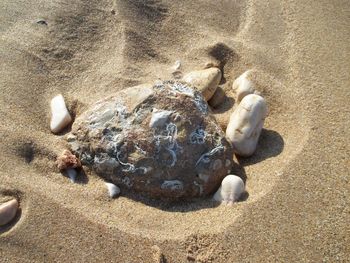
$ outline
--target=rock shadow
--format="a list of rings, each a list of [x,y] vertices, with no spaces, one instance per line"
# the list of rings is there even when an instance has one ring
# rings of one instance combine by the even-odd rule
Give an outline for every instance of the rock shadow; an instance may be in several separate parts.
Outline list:
[[[77,170],[77,175],[74,183],[78,184],[82,184],[83,185],[88,183],[89,181],[89,179],[85,171],[82,168]],[[69,179],[70,179],[68,175],[65,171],[61,171],[61,174],[65,177]]]
[[[209,195],[205,197],[201,197],[185,199],[176,200],[174,201],[166,199],[150,199],[149,197],[141,196],[140,194],[127,192],[122,190],[122,195],[135,201],[140,202],[144,204],[166,212],[184,212],[182,213],[197,211],[203,209],[214,208],[220,206],[220,203],[213,200],[213,195],[215,194],[216,190]],[[243,165],[235,164],[232,168],[229,174],[233,174],[239,176],[246,183],[247,178]],[[250,193],[245,192],[242,196],[238,202],[244,201],[248,199]]]
[[[282,137],[278,132],[271,130],[263,129],[260,136],[256,151],[252,156],[247,158],[245,157],[237,157],[239,164],[243,166],[255,164],[259,162],[263,161],[269,158],[274,157],[278,155],[283,151],[284,147],[284,141]]]
[[[216,107],[211,107],[214,113],[223,113],[228,111],[234,106],[235,102],[234,98],[230,97],[229,97],[225,95],[224,101],[222,102],[220,106]]]
[[[222,84],[226,83],[225,72],[225,68],[226,64],[233,64],[234,61],[238,61],[239,57],[235,50],[224,43],[220,42],[209,48],[208,49],[208,54],[219,62],[219,67],[222,72],[222,78],[220,84]]]

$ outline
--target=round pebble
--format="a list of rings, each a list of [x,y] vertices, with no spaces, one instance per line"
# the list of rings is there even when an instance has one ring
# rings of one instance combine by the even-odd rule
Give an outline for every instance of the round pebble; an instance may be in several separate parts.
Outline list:
[[[220,187],[214,195],[213,199],[216,201],[226,204],[232,204],[237,201],[238,201],[242,194],[245,190],[245,188],[243,180],[239,177],[235,175],[227,175],[223,180]]]

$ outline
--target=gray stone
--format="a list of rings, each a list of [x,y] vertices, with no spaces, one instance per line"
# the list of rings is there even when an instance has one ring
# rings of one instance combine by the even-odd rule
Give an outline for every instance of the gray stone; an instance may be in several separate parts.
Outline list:
[[[129,88],[98,102],[74,121],[69,142],[72,151],[80,158],[82,163],[93,168],[97,174],[106,180],[119,186],[122,191],[129,191],[153,198],[167,198],[171,199],[186,198],[208,195],[216,190],[232,165],[228,168],[223,165],[227,159],[232,160],[233,152],[231,145],[226,139],[224,133],[217,123],[202,95],[183,82],[173,81],[158,82],[154,86],[145,85]]]

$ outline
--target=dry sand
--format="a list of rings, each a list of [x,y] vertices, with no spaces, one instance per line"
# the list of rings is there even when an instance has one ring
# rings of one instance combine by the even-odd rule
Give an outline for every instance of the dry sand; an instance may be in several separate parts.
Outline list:
[[[346,262],[350,257],[350,199],[349,186],[350,108],[348,104],[350,96],[350,1],[283,1],[275,0],[173,1],[169,0],[75,1],[24,1],[2,0],[0,4],[0,202],[14,195],[20,200],[21,210],[14,224],[0,230],[0,262],[271,262]],[[209,61],[219,62],[224,72],[223,87],[229,95],[233,80],[247,69],[254,69],[259,89],[269,104],[270,112],[256,154],[251,158],[238,160],[242,166],[240,175],[246,178],[248,198],[230,208],[214,206],[207,200],[173,206],[153,207],[124,197],[109,201],[102,181],[89,171],[81,184],[72,184],[55,169],[54,162],[56,156],[65,146],[62,137],[53,135],[49,129],[49,101],[55,94],[62,93],[66,99],[70,110],[79,114],[90,104],[105,96],[130,86],[155,80],[171,78],[171,67],[178,58],[182,61],[183,72],[201,68]],[[45,20],[47,24],[37,23],[40,19]],[[226,118],[229,111],[220,115]]]

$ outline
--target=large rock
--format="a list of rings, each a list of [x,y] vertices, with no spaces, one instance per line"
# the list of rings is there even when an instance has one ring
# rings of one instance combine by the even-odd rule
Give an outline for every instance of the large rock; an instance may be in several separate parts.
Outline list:
[[[233,151],[223,132],[216,122],[201,94],[182,82],[165,81],[153,85],[143,85],[126,89],[97,103],[76,119],[68,140],[72,151],[79,156],[83,164],[91,166],[105,180],[116,184],[125,190],[137,192],[152,198],[166,197],[171,199],[184,198],[208,195],[218,188],[222,180],[231,171]]]

